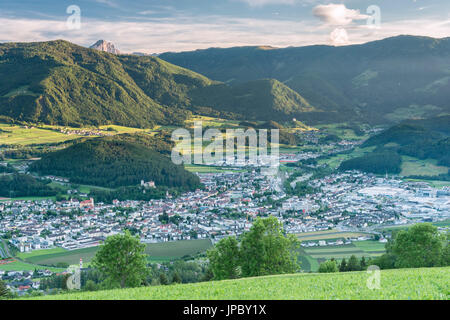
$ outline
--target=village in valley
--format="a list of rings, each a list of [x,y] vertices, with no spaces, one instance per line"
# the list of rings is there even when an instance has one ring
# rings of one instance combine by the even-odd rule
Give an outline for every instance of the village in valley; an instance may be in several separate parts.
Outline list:
[[[254,220],[259,217],[275,216],[282,222],[286,233],[296,235],[301,243],[301,258],[304,263],[303,272],[315,271],[322,260],[332,258],[341,258],[351,253],[368,257],[376,257],[384,252],[384,245],[391,235],[388,230],[421,222],[438,223],[450,219],[450,188],[445,185],[439,188],[428,182],[404,178],[400,175],[377,175],[354,170],[348,171],[337,170],[334,161],[360,147],[364,139],[357,137],[330,140],[327,130],[308,130],[301,133],[305,148],[281,149],[277,161],[235,162],[231,165],[224,161],[206,165],[187,165],[198,176],[204,188],[174,196],[168,192],[164,198],[147,201],[127,200],[113,200],[111,204],[95,200],[88,187],[74,184],[67,178],[50,175],[34,176],[64,190],[66,196],[23,199],[0,198],[0,276],[19,296],[34,290],[40,290],[40,281],[53,275],[69,272],[68,267],[84,257],[88,257],[86,264],[100,244],[108,237],[128,230],[148,246],[169,243],[201,243],[200,247],[183,256],[195,256],[225,237],[238,236],[250,229]],[[46,259],[47,253],[74,254],[69,263],[56,263],[57,259],[33,260],[34,254]],[[12,164],[17,172],[29,175],[28,166],[35,160],[17,161]],[[139,186],[144,193],[159,186],[154,182],[141,180]],[[369,128],[364,134],[368,136],[380,131],[376,128]],[[440,229],[449,227],[445,222]],[[85,131],[81,130],[77,135],[84,135]],[[8,162],[0,162],[5,167]]]
[[[396,177],[380,177],[360,172],[338,172],[315,179],[312,174],[300,175],[295,181],[307,182],[316,192],[300,196],[285,194],[283,186],[289,177],[288,171],[278,170],[272,176],[258,168],[234,168],[234,170],[212,173],[197,173],[206,188],[174,197],[169,196],[165,199],[146,201],[122,201],[114,200],[112,204],[97,203],[91,198],[79,201],[75,197],[60,201],[50,200],[6,201],[0,202],[0,234],[10,235],[9,244],[22,253],[45,249],[58,248],[73,250],[98,246],[109,236],[120,233],[127,229],[138,235],[143,243],[153,243],[197,239],[210,239],[213,243],[225,237],[239,235],[250,228],[254,218],[274,215],[283,222],[286,232],[299,235],[321,231],[333,230],[349,233],[344,239],[311,241],[306,238],[301,242],[302,247],[338,246],[373,239],[382,243],[388,241],[379,227],[401,225],[416,222],[444,220],[450,218],[450,188],[435,189],[422,182],[405,182]],[[32,271],[0,271],[0,276],[18,284],[17,291],[40,286],[31,280]],[[43,277],[53,274],[49,269],[35,270]],[[154,187],[154,182],[142,182],[141,186]],[[77,194],[78,190],[68,190],[69,194]],[[1,253],[6,259],[7,253],[2,249]]]

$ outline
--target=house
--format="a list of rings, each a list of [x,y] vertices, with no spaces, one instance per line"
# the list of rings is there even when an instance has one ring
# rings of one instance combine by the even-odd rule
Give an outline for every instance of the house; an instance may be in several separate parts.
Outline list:
[[[141,186],[145,188],[156,188],[155,183],[154,181],[144,182],[144,180],[141,180]]]
[[[94,209],[94,202],[93,198],[88,199],[90,200],[85,200],[80,202],[80,208],[87,208]]]

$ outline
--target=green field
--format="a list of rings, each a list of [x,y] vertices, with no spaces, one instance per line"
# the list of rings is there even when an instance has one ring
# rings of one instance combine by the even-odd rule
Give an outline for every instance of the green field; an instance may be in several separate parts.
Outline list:
[[[447,173],[449,168],[445,166],[441,166],[437,165],[437,160],[431,159],[422,160],[415,158],[406,156],[402,156],[401,176],[421,175],[426,176],[434,176]]]
[[[192,255],[203,252],[212,247],[211,239],[200,239],[198,240],[185,240],[169,242],[158,243],[148,244],[145,252],[150,256],[150,259],[157,259],[171,260],[175,259],[180,258],[187,255]]]
[[[189,164],[185,164],[184,166],[186,170],[191,171],[189,172],[208,173],[218,173],[227,171],[227,168],[220,167],[214,166],[199,165]],[[232,171],[229,169],[228,167],[228,171]]]
[[[367,258],[379,256],[385,252],[384,244],[374,241],[356,241],[351,244],[346,245],[334,246],[323,246],[304,248],[304,252],[310,257],[315,260],[319,263],[333,258],[339,261],[343,259],[347,259],[354,255],[358,258],[365,257]],[[312,269],[312,271],[316,271],[318,269]]]
[[[30,128],[26,128],[22,126],[5,124],[0,124],[0,128],[5,132],[0,132],[0,144],[14,144],[23,145],[40,144],[44,144],[57,143],[67,141],[79,138],[81,136],[75,135],[67,135],[56,131],[38,128],[36,127]]]
[[[347,128],[341,128],[346,125],[348,124],[345,123],[338,123],[334,124],[316,125],[315,127],[328,134],[332,134],[346,140],[360,140],[367,139],[368,135],[366,134],[359,136],[355,134],[354,130]]]
[[[438,227],[450,227],[450,219],[447,219],[439,222],[435,222],[432,224]]]
[[[37,201],[51,199],[55,201],[56,201],[56,197],[55,196],[41,197],[35,197],[29,196],[31,197],[26,197],[8,198],[2,198],[1,197],[0,202],[5,201]]]
[[[78,128],[63,127],[59,126],[44,125],[37,127],[29,127],[0,123],[0,144],[17,145],[23,145],[23,146],[35,144],[48,144],[64,142],[80,138],[83,135],[73,134],[67,134],[59,132],[60,129],[67,129],[72,131],[77,130],[89,129],[102,130],[110,134],[134,133],[148,131],[151,129],[141,129],[121,126],[111,125],[100,126],[99,128],[94,127]],[[105,131],[110,127],[115,131]]]
[[[36,269],[41,270],[43,269],[47,269],[54,272],[61,272],[65,270],[64,268],[57,268],[38,265],[30,263],[22,262],[24,261],[17,260],[17,261],[6,264],[1,264],[0,266],[0,270],[9,271],[32,271]]]
[[[203,252],[210,248],[213,245],[209,239],[201,239],[199,240],[186,240],[170,242],[148,244],[145,251],[149,256],[149,261],[155,262],[158,261],[168,261],[180,258],[187,255],[191,255]],[[47,250],[41,250],[27,254],[21,254],[20,258],[27,262],[40,265],[55,265],[59,262],[63,262],[71,265],[79,263],[80,258],[86,263],[90,262],[95,255],[99,247],[90,247],[76,250],[65,250],[60,248]]]
[[[240,279],[165,286],[144,287],[140,288],[91,292],[80,292],[51,296],[34,297],[35,300],[109,300],[113,299],[168,300],[196,300],[200,299],[215,300],[288,300],[321,299],[368,299],[383,300],[398,299],[402,300],[421,299],[435,299],[448,300],[450,296],[450,267],[444,268],[433,268],[382,270],[380,274],[380,289],[369,289],[367,285],[370,275],[366,272],[351,272],[327,274],[304,274],[282,275]]]
[[[329,240],[342,239],[359,237],[360,236],[365,236],[368,234],[356,232],[344,232],[336,230],[324,230],[326,231],[311,232],[301,233],[297,234],[297,238],[301,241],[310,241]]]
[[[338,245],[332,245],[308,247],[301,247],[299,259],[301,263],[302,270],[307,272],[311,271],[314,272],[318,270],[320,263],[333,258],[339,261],[345,258],[347,259],[354,255],[359,258],[363,257],[377,257],[385,252],[384,244],[376,241],[369,240],[365,241],[355,241],[350,244]],[[297,234],[297,238],[302,242],[317,242],[321,240],[332,241],[358,237],[368,235],[364,233],[339,231],[335,229],[330,230],[302,233]]]
[[[411,181],[415,182],[419,181],[422,182],[426,182],[431,186],[434,188],[441,189],[446,186],[450,186],[450,181],[429,180],[424,179],[404,179],[407,181]]]
[[[31,252],[28,252],[18,253],[17,256],[19,259],[24,260],[29,259],[33,257],[51,254],[61,253],[62,252],[66,252],[67,250],[57,247],[58,248],[47,249],[35,250]]]
[[[367,252],[379,252],[384,253],[385,249],[385,244],[377,241],[368,240],[366,241],[358,241],[353,243],[356,247],[361,249]]]
[[[329,166],[333,168],[338,168],[341,163],[342,162],[349,159],[357,157],[360,157],[371,152],[376,148],[374,147],[364,147],[366,148],[355,147],[352,152],[347,154],[337,154],[328,158],[324,159],[320,159],[318,162],[319,165],[327,164]]]

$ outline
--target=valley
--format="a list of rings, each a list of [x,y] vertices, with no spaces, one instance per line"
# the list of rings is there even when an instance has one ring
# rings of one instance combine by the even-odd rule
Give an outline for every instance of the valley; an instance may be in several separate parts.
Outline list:
[[[185,289],[193,290],[187,297],[266,299],[265,288],[273,288],[273,280],[286,283],[286,288],[278,288],[270,298],[405,298],[445,298],[447,293],[423,279],[437,277],[445,284],[445,268],[383,270],[386,291],[380,295],[361,287],[362,273],[355,273],[373,264],[386,266],[397,231],[428,223],[444,236],[449,230],[450,207],[449,116],[446,74],[448,67],[448,39],[402,36],[360,45],[339,47],[319,46],[263,50],[259,47],[245,47],[162,54],[158,57],[104,52],[79,46],[64,40],[29,43],[0,43],[0,114],[0,275],[18,296],[62,293],[65,289],[60,280],[77,267],[84,273],[83,286],[103,290],[109,289],[92,262],[109,238],[129,233],[144,245],[145,263],[148,273],[144,281],[152,293],[142,293],[140,288],[117,291],[82,292],[53,296],[58,299],[70,298],[133,297],[144,299],[186,298]],[[217,283],[210,267],[212,250],[228,238],[243,239],[256,223],[274,216],[283,227],[283,235],[295,237],[299,244],[293,253],[301,274],[239,279]],[[213,139],[202,139],[206,129],[216,129],[222,139],[231,128],[257,132],[278,130],[280,141],[263,146],[238,145],[233,139],[233,163],[217,158],[211,164],[203,161]],[[170,157],[176,145],[172,135],[179,128],[192,135],[198,122],[204,130],[184,146],[194,158],[201,156],[201,163],[175,164]],[[427,275],[416,282],[424,290],[413,294],[390,287],[389,279],[399,276],[398,286],[406,288],[408,276]],[[275,165],[249,159],[252,152],[279,152]],[[409,47],[421,48],[392,69],[392,62]],[[410,69],[405,67],[419,54],[433,61],[432,68],[419,63]],[[322,275],[323,267],[330,262],[348,274]],[[293,291],[293,284],[308,288],[315,283],[321,283],[321,289]],[[345,263],[351,260],[358,265],[344,270]],[[340,289],[336,293],[328,287],[332,281]],[[209,285],[217,289],[210,294],[204,292]],[[361,55],[374,64],[368,69]],[[7,79],[6,75],[18,68],[18,72]],[[239,150],[246,156],[237,162]],[[175,284],[165,291],[162,285]],[[241,289],[251,283],[251,290]],[[241,61],[243,55],[252,58]]]

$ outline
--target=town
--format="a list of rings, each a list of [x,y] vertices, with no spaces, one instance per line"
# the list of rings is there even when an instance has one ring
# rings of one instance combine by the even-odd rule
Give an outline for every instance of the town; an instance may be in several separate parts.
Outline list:
[[[109,236],[120,233],[127,229],[138,235],[143,243],[151,243],[195,239],[211,239],[213,243],[225,237],[239,235],[250,228],[254,218],[274,215],[283,222],[287,233],[297,234],[307,232],[334,229],[350,231],[362,231],[377,237],[381,242],[386,241],[373,227],[405,224],[415,222],[444,220],[450,217],[450,188],[435,189],[422,182],[405,182],[395,177],[381,177],[356,171],[336,173],[312,180],[312,174],[298,177],[294,182],[301,181],[315,188],[316,192],[300,197],[286,194],[283,190],[283,183],[290,174],[280,169],[275,175],[269,175],[256,167],[245,170],[198,174],[205,188],[173,198],[169,195],[166,199],[147,201],[115,201],[111,204],[95,203],[93,198],[81,201],[74,199],[59,201],[50,200],[28,201],[4,201],[0,203],[0,234],[9,238],[9,243],[22,252],[58,247],[70,250],[97,246]],[[19,279],[27,279],[27,271],[10,272],[0,271],[7,280],[15,276]],[[302,246],[341,245],[342,241],[302,242]],[[347,242],[370,239],[370,237],[350,238]],[[53,274],[48,270],[39,270],[43,277]],[[16,282],[23,288],[30,288],[20,281]],[[7,252],[1,251],[2,258],[6,258]]]

